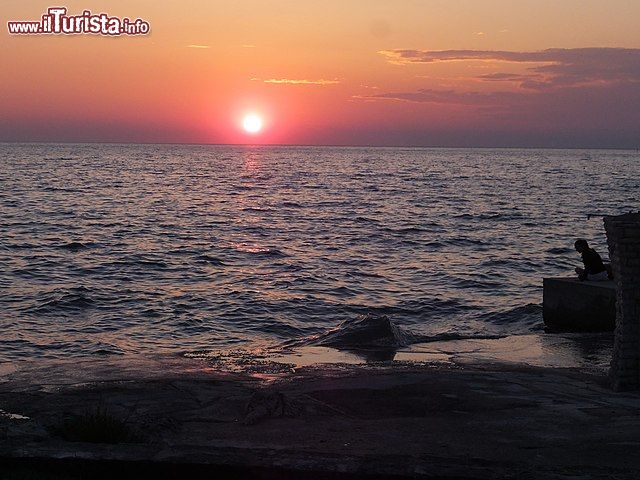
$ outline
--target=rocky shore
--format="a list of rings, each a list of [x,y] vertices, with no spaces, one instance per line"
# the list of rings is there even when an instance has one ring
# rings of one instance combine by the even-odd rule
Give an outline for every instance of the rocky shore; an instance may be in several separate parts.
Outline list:
[[[273,367],[267,363],[249,372],[223,371],[204,360],[169,357],[141,362],[116,360],[79,364],[64,362],[43,366],[34,365],[4,372],[0,386],[0,478],[111,478],[117,471],[119,476],[148,474],[154,478],[176,478],[181,471],[194,478],[209,478],[214,471],[222,478],[548,478],[559,479],[598,478],[636,479],[640,477],[640,396],[636,393],[613,393],[605,375],[572,368],[541,368],[512,363],[472,362],[459,363],[391,362],[355,365],[345,364]]]

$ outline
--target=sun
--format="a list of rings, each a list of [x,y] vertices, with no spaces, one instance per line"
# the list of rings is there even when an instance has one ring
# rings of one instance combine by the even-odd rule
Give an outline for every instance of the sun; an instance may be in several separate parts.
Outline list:
[[[263,121],[261,117],[255,114],[249,114],[244,117],[243,122],[243,127],[246,132],[251,134],[255,134],[261,131],[263,127]]]

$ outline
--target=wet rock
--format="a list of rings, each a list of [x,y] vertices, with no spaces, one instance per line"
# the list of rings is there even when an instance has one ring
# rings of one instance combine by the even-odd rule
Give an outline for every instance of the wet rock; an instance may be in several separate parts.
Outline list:
[[[396,326],[388,316],[382,315],[366,314],[344,322],[336,328],[317,338],[312,344],[342,349],[373,348],[397,348],[408,345],[414,341],[414,336]]]

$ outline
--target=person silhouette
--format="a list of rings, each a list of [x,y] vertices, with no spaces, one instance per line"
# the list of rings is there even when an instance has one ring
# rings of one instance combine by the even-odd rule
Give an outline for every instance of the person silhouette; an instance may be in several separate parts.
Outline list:
[[[605,281],[609,279],[609,274],[603,262],[601,257],[593,248],[589,247],[588,242],[583,239],[577,239],[574,244],[576,251],[581,254],[584,268],[576,267],[576,272],[580,281]]]

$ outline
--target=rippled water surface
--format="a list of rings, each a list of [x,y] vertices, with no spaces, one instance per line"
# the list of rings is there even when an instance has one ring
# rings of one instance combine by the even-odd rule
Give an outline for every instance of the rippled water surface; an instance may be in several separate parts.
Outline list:
[[[637,210],[640,204],[640,153],[628,151],[253,147],[142,145],[32,145],[0,144],[0,285],[1,358],[60,357],[138,352],[213,350],[239,344],[274,343],[317,334],[363,312],[385,313],[401,326],[425,337],[527,334],[541,329],[541,277],[570,273],[580,259],[571,247],[577,236],[586,237],[606,257],[606,242],[600,216]]]

